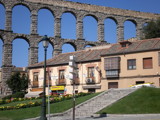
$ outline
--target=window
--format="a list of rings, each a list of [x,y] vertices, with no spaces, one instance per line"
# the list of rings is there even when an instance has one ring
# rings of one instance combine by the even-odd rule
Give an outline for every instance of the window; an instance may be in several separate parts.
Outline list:
[[[46,71],[46,88],[49,84],[51,86],[52,83],[51,82],[50,71]]]
[[[33,75],[33,81],[32,85],[34,85],[31,87],[38,87],[39,86],[38,79],[38,75],[39,73],[38,72],[34,72]]]
[[[153,58],[143,58],[143,69],[152,69],[153,68],[152,59]]]
[[[60,70],[59,73],[59,79],[65,79],[64,74],[64,70]]]
[[[33,81],[38,81],[38,72],[34,72],[33,75]]]
[[[106,77],[109,78],[115,78],[119,77],[120,65],[120,57],[112,57],[110,58],[105,58],[104,64],[104,68],[106,71]]]
[[[126,47],[126,44],[122,44],[122,47]]]
[[[88,88],[88,93],[95,93],[96,90],[94,88],[90,88],[89,90]]]
[[[118,57],[112,57],[110,58],[105,58],[104,64],[105,70],[111,70],[116,69],[120,69],[120,58]]]
[[[94,77],[94,67],[88,67],[88,76],[89,78]]]
[[[77,67],[76,72],[76,78],[79,78],[79,69]]]
[[[108,89],[114,88],[118,88],[118,82],[109,82],[108,85]]]
[[[119,75],[119,70],[106,70],[106,74],[107,78],[116,77],[120,76]]]
[[[136,69],[136,59],[129,59],[127,62],[127,66],[128,70],[132,70]]]
[[[50,80],[50,75],[48,71],[46,71],[46,80]]]
[[[56,82],[56,85],[66,85],[65,74],[65,70],[59,70],[59,77]]]
[[[144,84],[146,82],[142,81],[136,81],[136,85],[140,84]]]

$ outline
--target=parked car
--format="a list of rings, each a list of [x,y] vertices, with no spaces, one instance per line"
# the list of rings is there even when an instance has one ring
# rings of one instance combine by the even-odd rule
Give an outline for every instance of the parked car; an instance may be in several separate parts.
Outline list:
[[[133,85],[129,86],[132,88],[136,88],[145,87],[143,86],[148,87],[155,87],[153,84],[155,83],[144,83],[142,84]]]

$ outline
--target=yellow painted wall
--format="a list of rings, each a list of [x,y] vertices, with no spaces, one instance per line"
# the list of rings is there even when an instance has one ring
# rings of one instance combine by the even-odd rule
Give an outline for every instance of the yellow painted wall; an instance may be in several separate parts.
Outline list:
[[[118,87],[121,88],[126,88],[132,85],[136,84],[136,81],[153,82],[155,86],[159,87],[160,83],[160,67],[158,61],[158,52],[160,52],[160,51],[154,51],[152,52],[135,53],[133,54],[126,54],[114,56],[110,56],[113,57],[120,57],[120,72],[119,77],[121,77],[117,80],[118,79],[107,80],[106,75],[104,68],[104,58],[108,57],[106,56],[101,58],[102,62],[101,66],[102,68],[102,72],[103,80],[107,82],[101,83],[106,85],[107,83],[107,89],[108,87],[108,82],[118,82]],[[153,68],[151,69],[143,69],[143,58],[150,58],[148,57],[152,57],[153,64]],[[130,59],[136,59],[136,69],[134,70],[128,70],[127,67],[127,60]],[[152,75],[157,77],[141,77],[144,76],[152,76]],[[125,77],[132,77],[134,78],[123,78]],[[135,78],[133,77],[135,76]]]

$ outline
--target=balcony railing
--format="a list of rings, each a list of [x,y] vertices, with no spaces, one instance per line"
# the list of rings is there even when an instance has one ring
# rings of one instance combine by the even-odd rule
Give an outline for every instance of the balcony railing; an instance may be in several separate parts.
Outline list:
[[[95,84],[95,78],[93,77],[87,77],[86,80],[86,84]]]
[[[74,80],[75,84],[75,85],[79,85],[80,83],[80,82],[79,78],[77,78]],[[72,86],[73,85],[73,81],[71,81]]]
[[[57,79],[56,81],[56,85],[66,85],[66,80],[64,79]]]

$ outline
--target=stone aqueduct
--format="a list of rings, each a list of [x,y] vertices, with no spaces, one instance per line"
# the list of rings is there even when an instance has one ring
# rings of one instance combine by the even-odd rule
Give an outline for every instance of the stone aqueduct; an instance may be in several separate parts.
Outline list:
[[[2,39],[3,43],[3,48],[2,71],[2,85],[7,87],[5,83],[6,79],[7,80],[11,73],[13,67],[12,66],[12,41],[17,38],[22,38],[26,40],[29,44],[29,63],[27,64],[31,65],[34,64],[38,62],[38,44],[43,36],[38,35],[37,30],[37,21],[38,11],[43,8],[47,9],[51,11],[55,18],[54,25],[54,37],[50,37],[50,42],[54,48],[54,55],[57,55],[61,53],[61,48],[63,44],[68,43],[72,44],[75,48],[76,50],[80,50],[84,48],[84,46],[89,45],[93,45],[97,46],[99,45],[106,44],[108,43],[104,41],[104,21],[106,18],[110,18],[114,20],[116,22],[117,26],[117,41],[121,41],[124,40],[124,23],[127,19],[131,21],[135,24],[136,28],[136,36],[139,40],[142,34],[142,26],[147,22],[153,19],[153,20],[159,17],[160,17],[160,15],[158,14],[147,13],[128,10],[124,10],[115,8],[104,7],[100,6],[85,4],[78,3],[61,0],[0,0],[0,4],[4,5],[5,11],[5,28],[4,30],[0,30],[0,39]],[[13,33],[12,28],[12,10],[15,5],[23,5],[27,7],[30,11],[31,15],[31,19],[30,34],[23,34]],[[66,12],[70,12],[71,13],[75,16],[76,20],[76,40],[70,39],[62,39],[61,36],[61,15]],[[83,18],[86,16],[92,16],[96,19],[98,24],[98,41],[95,42],[87,41],[83,38]],[[6,93],[7,89],[6,90],[5,88],[4,93]]]

